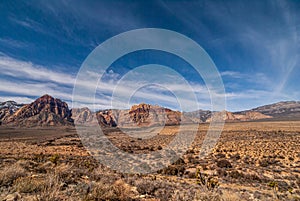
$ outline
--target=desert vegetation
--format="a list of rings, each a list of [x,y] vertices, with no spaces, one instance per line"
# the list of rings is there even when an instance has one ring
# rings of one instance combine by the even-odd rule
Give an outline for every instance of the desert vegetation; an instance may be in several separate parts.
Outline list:
[[[299,122],[247,122],[242,123],[227,123],[218,143],[211,153],[204,158],[198,157],[202,141],[208,127],[207,123],[201,125],[193,145],[179,160],[165,168],[154,173],[145,175],[139,174],[125,174],[114,171],[98,163],[85,148],[78,137],[74,128],[67,127],[61,128],[34,128],[30,129],[2,128],[0,142],[0,200],[7,200],[158,200],[286,200],[300,200],[300,152],[300,129]],[[118,147],[131,154],[140,153],[146,153],[163,148],[177,132],[177,126],[167,126],[156,136],[151,139],[140,139],[128,137],[119,130],[111,127],[105,131],[106,136]],[[183,128],[188,132],[192,125],[187,125]]]

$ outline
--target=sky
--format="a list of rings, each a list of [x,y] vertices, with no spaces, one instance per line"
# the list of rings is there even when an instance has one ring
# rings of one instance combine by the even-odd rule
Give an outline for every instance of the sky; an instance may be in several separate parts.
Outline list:
[[[8,100],[14,100],[20,103],[29,103],[44,94],[48,94],[66,101],[71,107],[73,90],[77,75],[82,65],[88,56],[96,47],[112,37],[130,30],[146,28],[159,28],[174,31],[184,35],[198,43],[208,54],[216,66],[224,84],[226,100],[226,109],[230,111],[240,111],[280,101],[293,100],[300,100],[299,84],[300,70],[300,1],[261,0],[247,1],[234,0],[226,1],[164,1],[160,0],[142,1],[133,1],[125,0],[121,1],[63,0],[42,1],[32,0],[22,1],[12,0],[8,1],[0,0],[0,102]],[[207,88],[201,76],[197,74],[191,65],[183,59],[170,53],[156,50],[141,50],[122,56],[109,66],[99,81],[95,93],[95,99],[82,98],[81,106],[95,106],[100,109],[110,108],[119,104],[113,104],[112,95],[118,84],[127,73],[143,65],[153,64],[167,66],[180,74],[192,88],[197,100],[199,108],[190,108],[186,110],[211,109],[210,92]],[[180,106],[176,97],[176,92],[186,90],[185,86],[176,79],[167,78],[165,74],[160,78],[166,82],[164,87],[154,84],[138,88],[121,107],[127,107],[131,104],[143,102],[160,105],[174,109],[180,110]],[[133,90],[138,79],[132,78],[122,82],[120,90],[124,92]],[[188,96],[181,103],[188,105],[192,105]],[[149,74],[160,76],[158,71],[150,70]],[[83,83],[85,87],[89,88],[91,83]],[[94,72],[91,76],[98,76],[102,75]]]

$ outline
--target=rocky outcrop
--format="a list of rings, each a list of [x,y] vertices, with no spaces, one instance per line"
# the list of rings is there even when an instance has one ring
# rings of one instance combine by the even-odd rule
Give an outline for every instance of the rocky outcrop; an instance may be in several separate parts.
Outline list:
[[[104,126],[126,128],[143,127],[147,127],[169,125],[177,125],[185,123],[194,123],[189,117],[185,117],[182,113],[178,111],[174,111],[157,105],[153,105],[142,103],[143,104],[134,105],[128,110],[103,110],[96,112],[96,116],[98,121],[100,125]]]
[[[292,118],[296,118],[300,119],[300,101],[282,101],[284,102],[280,102],[263,106],[255,108],[249,111],[259,112],[266,115],[271,116],[275,118],[280,118],[285,119]]]
[[[67,103],[64,102],[59,99],[54,98],[48,95],[44,95],[33,102],[20,108],[12,114],[2,120],[2,123],[8,125],[13,125],[30,127],[37,126],[55,126],[68,125],[72,125],[73,121],[71,118],[71,112],[68,107]]]
[[[143,104],[133,105],[129,111],[123,112],[119,112],[118,118],[117,122],[120,127],[136,127],[134,126],[143,127],[157,126],[168,125],[179,125],[185,123],[193,123],[191,119],[182,115],[182,113],[178,111],[174,111],[170,109],[162,107],[157,105],[153,105],[142,103]]]
[[[211,117],[212,113],[211,111],[207,110],[196,110],[198,111],[187,112],[183,112],[183,114],[184,116],[189,118],[195,123],[199,123],[206,122],[207,119]]]
[[[75,124],[79,125],[90,124],[98,124],[96,116],[97,115],[88,108],[86,107],[84,108],[73,108],[71,111],[72,115],[72,119],[73,119]]]
[[[96,113],[96,116],[99,124],[103,126],[116,127],[117,125],[116,116],[116,112],[115,112],[112,110],[103,110],[105,111],[100,111]]]

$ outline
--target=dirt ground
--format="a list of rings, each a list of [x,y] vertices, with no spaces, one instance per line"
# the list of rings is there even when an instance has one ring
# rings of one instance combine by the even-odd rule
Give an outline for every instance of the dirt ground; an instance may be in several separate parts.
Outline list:
[[[195,125],[182,125],[181,130],[188,136],[192,129],[198,130],[192,145],[178,161],[159,171],[149,174],[122,173],[112,170],[96,161],[85,148],[73,127],[21,128],[14,128],[0,127],[0,200],[300,200],[300,121],[269,121],[267,122],[256,122],[226,123],[218,142],[210,154],[203,158],[199,156],[203,140],[209,125],[205,124]],[[104,128],[104,134],[115,146],[130,154],[149,153],[164,149],[174,138],[179,130],[179,126],[167,126],[155,136],[149,139],[136,138],[128,136],[116,128]]]

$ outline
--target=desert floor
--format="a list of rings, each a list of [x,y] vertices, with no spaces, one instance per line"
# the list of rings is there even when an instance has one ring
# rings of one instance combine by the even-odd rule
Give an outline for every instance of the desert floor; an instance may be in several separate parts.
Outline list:
[[[272,122],[258,122],[226,123],[217,144],[209,155],[203,157],[199,155],[204,137],[208,129],[209,124],[191,125],[181,125],[180,131],[188,137],[193,130],[197,130],[193,144],[181,158],[174,163],[163,169],[149,174],[121,173],[111,169],[101,164],[90,155],[97,155],[94,150],[86,151],[74,127],[49,128],[14,128],[0,127],[0,200],[154,200],[300,200],[300,121],[276,121]],[[150,139],[137,138],[127,135],[115,128],[107,128],[103,129],[106,138],[121,150],[129,154],[146,154],[164,149],[175,137],[179,131],[178,126],[167,126]]]

